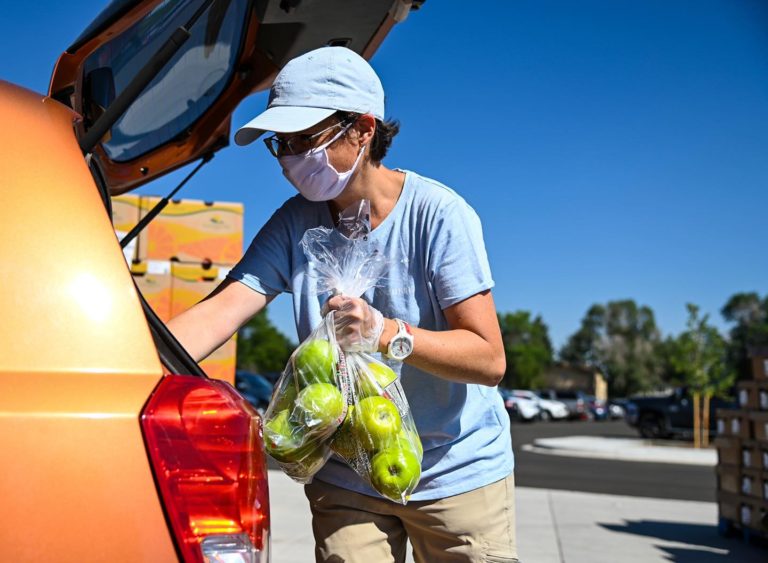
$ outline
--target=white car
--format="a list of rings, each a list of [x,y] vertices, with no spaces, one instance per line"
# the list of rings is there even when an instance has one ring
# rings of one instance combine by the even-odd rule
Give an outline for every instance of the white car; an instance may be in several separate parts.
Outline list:
[[[504,402],[505,407],[511,418],[523,421],[532,421],[540,417],[540,409],[537,402],[523,397],[516,396],[510,391],[500,389]]]
[[[527,390],[512,390],[511,393],[513,397],[525,399],[535,402],[540,410],[539,418],[543,420],[556,420],[568,418],[569,412],[566,404],[560,401],[544,399],[540,397],[531,391]]]

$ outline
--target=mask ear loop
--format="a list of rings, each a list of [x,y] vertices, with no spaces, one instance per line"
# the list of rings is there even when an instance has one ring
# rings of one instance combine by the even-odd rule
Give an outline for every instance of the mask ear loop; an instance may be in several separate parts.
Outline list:
[[[310,155],[325,149],[332,144],[337,140],[343,136],[351,127],[355,123],[352,122],[342,129],[340,132],[325,143],[319,146],[309,150],[306,154]]]

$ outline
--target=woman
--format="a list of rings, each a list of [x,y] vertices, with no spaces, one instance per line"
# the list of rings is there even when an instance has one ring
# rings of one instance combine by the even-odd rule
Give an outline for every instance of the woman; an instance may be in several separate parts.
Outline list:
[[[407,537],[418,561],[516,561],[513,466],[508,417],[495,387],[505,372],[505,356],[491,291],[493,284],[478,216],[452,189],[412,172],[388,168],[380,164],[399,126],[384,120],[384,92],[377,75],[364,59],[344,47],[325,47],[291,60],[273,83],[267,109],[235,134],[236,143],[246,145],[268,131],[275,133],[264,140],[299,194],[287,201],[258,233],[241,261],[210,297],[168,323],[172,331],[196,360],[206,357],[281,292],[291,292],[299,337],[303,340],[320,321],[325,310],[336,310],[341,332],[338,340],[402,362],[401,378],[424,448],[421,481],[405,507],[382,498],[340,460],[332,457],[305,490],[312,509],[317,561],[404,561]],[[384,282],[360,298],[317,295],[306,272],[306,259],[297,244],[306,230],[320,225],[331,227],[341,211],[363,198],[370,200],[371,238],[389,260],[390,266]]]

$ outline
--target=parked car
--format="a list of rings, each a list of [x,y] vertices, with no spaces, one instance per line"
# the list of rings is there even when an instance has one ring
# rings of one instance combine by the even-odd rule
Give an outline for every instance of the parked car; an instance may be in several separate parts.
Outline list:
[[[656,396],[632,397],[626,404],[626,420],[629,425],[635,427],[643,438],[653,439],[679,437],[688,438],[693,435],[693,403],[686,387],[676,388],[672,393]],[[716,420],[715,411],[720,408],[737,408],[736,402],[716,397],[712,397],[710,404],[710,412],[709,431],[714,434],[716,430]]]
[[[542,420],[557,420],[567,418],[569,414],[568,409],[564,402],[541,398],[532,391],[528,390],[516,390],[510,391],[514,396],[530,400],[536,403],[539,408],[539,418]]]
[[[568,410],[568,418],[572,419],[587,420],[591,417],[588,404],[587,395],[580,391],[547,389],[549,390],[541,390],[537,392],[538,396],[545,399],[559,401],[565,404]]]
[[[601,421],[608,419],[609,411],[607,402],[597,398],[592,395],[585,395],[584,400],[587,407],[588,419]]]
[[[625,407],[628,401],[625,399],[618,398],[616,399],[609,399],[608,404],[608,415],[611,420],[623,419],[625,416]]]
[[[498,388],[504,400],[505,407],[511,419],[526,422],[530,422],[535,420],[540,417],[540,408],[537,401],[517,396],[509,390]]]
[[[235,387],[240,393],[260,414],[264,414],[269,404],[273,390],[273,384],[267,378],[262,375],[243,370],[236,370],[235,379]]]
[[[111,197],[131,190],[191,162],[204,162],[229,143],[231,113],[245,96],[268,87],[283,64],[296,55],[327,44],[343,44],[369,58],[410,4],[359,0],[351,11],[347,2],[282,2],[278,0],[116,0],[60,55],[45,95],[0,80],[0,162],[3,204],[0,208],[0,261],[3,280],[0,379],[0,456],[2,460],[0,534],[3,561],[267,561],[270,531],[267,474],[258,413],[226,382],[209,379],[169,332],[136,288],[112,224]],[[24,45],[11,54],[25,65]]]

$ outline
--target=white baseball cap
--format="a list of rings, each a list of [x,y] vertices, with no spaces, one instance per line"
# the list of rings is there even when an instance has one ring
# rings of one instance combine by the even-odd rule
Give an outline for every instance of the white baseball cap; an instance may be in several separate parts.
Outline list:
[[[322,47],[295,58],[288,62],[277,76],[271,88],[267,109],[236,132],[234,141],[239,145],[246,145],[254,141],[265,132],[290,133],[305,130],[339,111],[345,111],[363,114],[372,114],[376,119],[384,120],[384,92],[380,80],[368,62],[355,52],[345,47]]]

